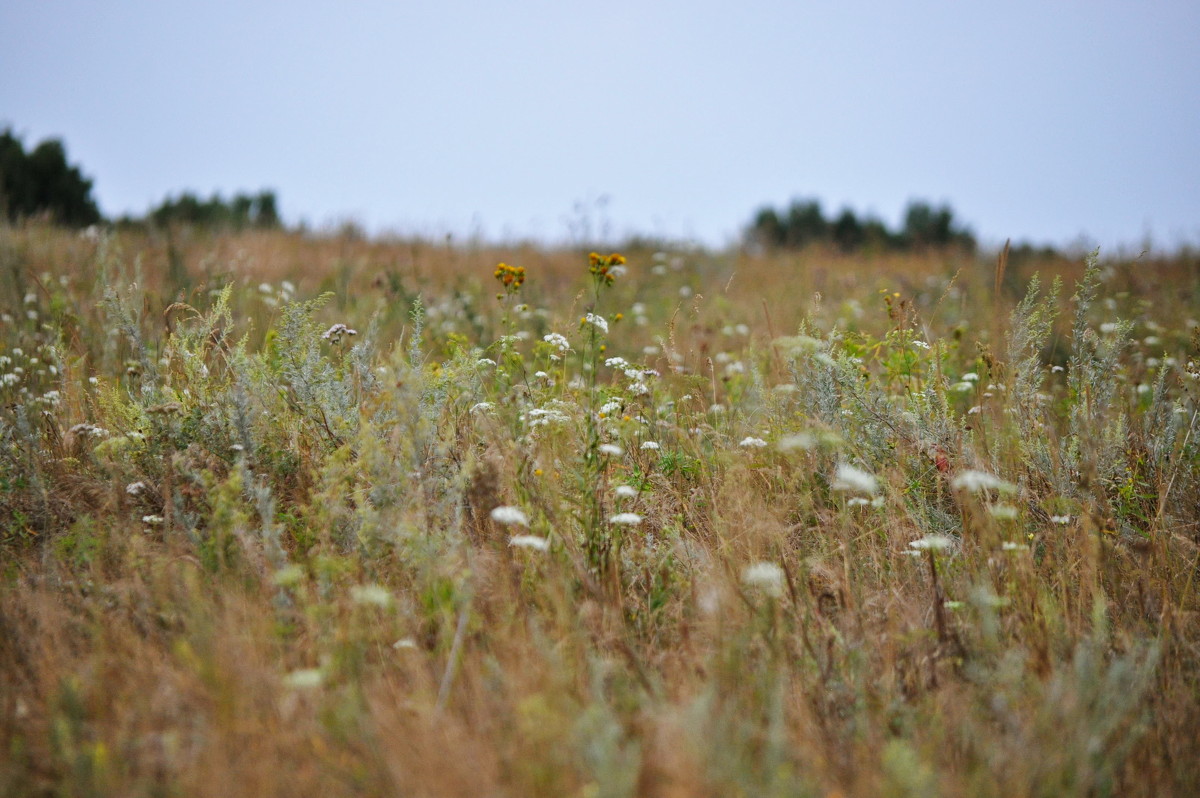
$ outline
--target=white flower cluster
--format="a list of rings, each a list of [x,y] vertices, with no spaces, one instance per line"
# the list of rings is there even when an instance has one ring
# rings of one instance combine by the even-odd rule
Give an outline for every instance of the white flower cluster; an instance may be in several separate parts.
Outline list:
[[[355,336],[358,334],[357,330],[350,328],[345,324],[338,323],[333,325],[322,334],[322,338],[335,343],[339,342],[343,335],[348,336]]]
[[[509,540],[510,547],[523,548],[538,551],[547,551],[550,545],[548,540],[543,537],[532,535],[514,535]]]
[[[521,415],[522,419],[527,421],[529,427],[534,428],[547,425],[554,423],[564,423],[570,421],[570,416],[560,410],[552,408],[534,408]]]
[[[598,329],[603,333],[607,334],[609,329],[607,320],[603,317],[590,312],[586,314],[583,320],[584,322],[592,325]]]
[[[80,423],[70,427],[69,434],[85,437],[106,437],[110,434],[108,430],[88,423]]]
[[[989,473],[978,470],[965,470],[953,478],[950,485],[955,489],[975,493],[993,490],[1006,493],[1016,492],[1016,486]]]
[[[834,479],[830,485],[833,490],[841,492],[875,494],[878,490],[878,481],[874,475],[850,465],[841,463],[836,470]]]
[[[744,584],[774,598],[780,598],[784,595],[785,573],[779,565],[773,563],[760,561],[746,567],[742,572],[742,580]]]
[[[543,340],[557,349],[557,354],[552,357],[557,357],[570,352],[571,348],[568,339],[562,334],[553,332],[544,336]]]
[[[528,526],[528,517],[523,511],[516,507],[504,505],[494,508],[490,513],[491,519],[497,523],[504,525],[511,525]]]

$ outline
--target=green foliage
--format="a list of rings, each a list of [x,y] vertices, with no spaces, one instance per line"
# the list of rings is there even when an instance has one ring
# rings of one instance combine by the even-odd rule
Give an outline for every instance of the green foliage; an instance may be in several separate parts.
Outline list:
[[[46,215],[55,223],[73,227],[82,227],[100,222],[102,218],[92,194],[92,180],[84,177],[78,166],[69,164],[63,143],[56,139],[45,140],[27,152],[21,140],[9,128],[0,133],[0,216],[11,222]]]
[[[145,221],[159,228],[169,228],[175,226],[188,226],[219,230],[274,229],[281,225],[276,194],[268,189],[253,194],[237,193],[227,200],[217,193],[205,200],[190,192],[184,192],[175,197],[169,197],[146,213]],[[138,224],[136,219],[126,219],[124,224],[131,225]]]
[[[781,211],[767,206],[759,210],[745,232],[745,240],[763,249],[800,249],[812,245],[827,245],[847,253],[866,249],[878,251],[923,250],[953,247],[972,252],[976,244],[973,234],[955,221],[953,211],[946,205],[935,207],[924,201],[914,200],[906,207],[902,228],[891,232],[882,221],[874,217],[859,218],[851,209],[845,208],[834,218],[826,218],[818,200],[797,200]]]

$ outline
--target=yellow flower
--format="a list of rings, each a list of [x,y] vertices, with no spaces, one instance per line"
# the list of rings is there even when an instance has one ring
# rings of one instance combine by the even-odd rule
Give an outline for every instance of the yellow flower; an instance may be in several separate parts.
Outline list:
[[[514,291],[520,288],[525,280],[525,268],[518,266],[511,266],[502,262],[496,268],[493,275],[496,279],[502,283],[506,291]]]

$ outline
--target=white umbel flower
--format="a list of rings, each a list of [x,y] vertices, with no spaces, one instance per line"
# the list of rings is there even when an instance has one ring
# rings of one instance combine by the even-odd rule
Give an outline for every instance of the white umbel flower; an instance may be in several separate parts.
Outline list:
[[[539,551],[547,551],[550,545],[548,540],[543,537],[532,535],[516,535],[509,538],[509,545],[518,548],[522,548]]]
[[[491,519],[497,523],[507,525],[513,525],[528,526],[528,517],[523,511],[516,507],[512,506],[498,506],[491,511],[490,515]]]
[[[1016,486],[1003,480],[996,476],[987,472],[976,470],[965,470],[953,478],[951,484],[954,489],[975,493],[991,490],[1009,493],[1016,491]]]
[[[953,538],[945,535],[934,534],[930,534],[918,539],[910,542],[909,546],[914,549],[922,551],[928,550],[937,551],[942,551],[946,550],[952,546],[954,542]]]
[[[742,580],[747,586],[761,591],[766,594],[775,598],[781,598],[784,592],[785,576],[783,569],[775,563],[760,561],[746,567],[742,573]]]
[[[618,525],[633,526],[639,525],[643,519],[640,515],[630,512],[625,512],[610,516],[609,523]]]
[[[351,587],[350,592],[351,599],[357,604],[377,606],[383,608],[388,608],[392,606],[394,599],[391,593],[385,588],[377,584],[366,584]]]
[[[768,445],[766,441],[757,437],[749,436],[740,441],[739,446],[745,448],[764,448]]]
[[[562,354],[570,351],[570,345],[568,339],[561,334],[552,332],[544,336],[543,340],[554,347]]]
[[[583,320],[585,322],[593,325],[603,333],[608,334],[608,321],[603,317],[593,313],[587,313]]]
[[[841,492],[875,494],[878,490],[878,481],[875,476],[870,473],[847,464],[842,464],[837,467],[831,486],[833,490]]]

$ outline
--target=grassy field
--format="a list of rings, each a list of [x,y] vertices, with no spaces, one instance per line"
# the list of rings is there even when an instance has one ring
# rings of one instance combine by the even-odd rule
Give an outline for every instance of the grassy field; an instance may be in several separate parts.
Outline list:
[[[810,796],[1153,796],[1194,794],[1200,781],[1200,364],[1200,262],[1191,259],[1009,261],[960,255],[719,254],[685,250],[605,254],[288,234],[84,235],[33,227],[0,229],[0,785],[3,795]]]

